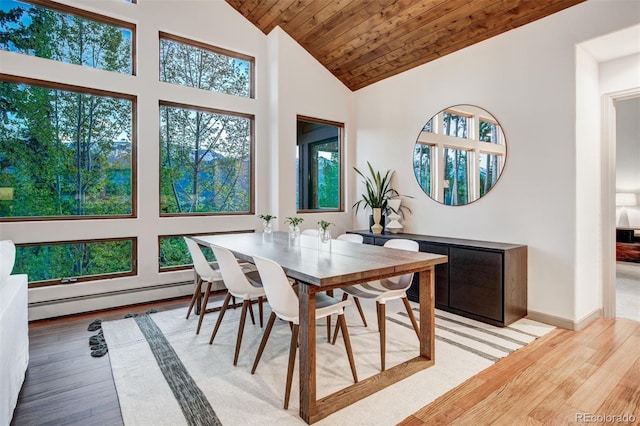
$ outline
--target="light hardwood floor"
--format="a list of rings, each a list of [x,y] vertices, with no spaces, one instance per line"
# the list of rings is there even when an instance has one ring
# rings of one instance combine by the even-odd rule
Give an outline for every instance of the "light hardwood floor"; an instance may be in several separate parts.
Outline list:
[[[610,424],[640,424],[640,323],[623,319],[613,320],[599,319],[580,332],[556,330],[515,352],[407,418],[402,424],[407,426],[445,424],[494,425],[582,424],[576,416],[580,413],[598,415],[634,415],[635,422]],[[126,313],[143,313],[151,307],[161,310],[187,308],[188,298],[30,323],[30,366],[11,425],[123,425],[107,354],[101,358],[91,358],[88,341],[95,332],[87,331],[87,325],[97,318],[105,320],[122,318]]]

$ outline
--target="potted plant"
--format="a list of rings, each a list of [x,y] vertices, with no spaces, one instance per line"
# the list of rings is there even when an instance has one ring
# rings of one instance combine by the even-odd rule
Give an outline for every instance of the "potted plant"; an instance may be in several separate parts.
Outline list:
[[[317,222],[319,229],[318,228],[319,234],[319,238],[322,243],[325,243],[331,240],[331,231],[328,229],[333,223],[323,220],[321,220]]]
[[[391,181],[394,171],[388,170],[383,176],[379,171],[375,171],[369,162],[367,162],[370,175],[368,176],[361,172],[358,168],[354,167],[354,170],[363,178],[363,182],[365,186],[365,191],[361,196],[362,198],[352,205],[357,215],[360,207],[364,208],[368,207],[372,209],[372,214],[373,224],[369,229],[374,233],[381,233],[384,228],[384,215],[388,213],[389,209],[388,203],[389,199],[401,196],[398,192],[391,187]],[[399,210],[405,209],[409,210],[405,206],[401,206]]]
[[[294,238],[300,235],[300,229],[299,225],[304,221],[304,219],[300,217],[287,217],[285,221],[285,223],[289,225],[289,233],[292,238]]]
[[[258,217],[263,220],[263,232],[266,233],[272,233],[272,225],[271,221],[277,218],[276,216],[269,214],[260,214]]]

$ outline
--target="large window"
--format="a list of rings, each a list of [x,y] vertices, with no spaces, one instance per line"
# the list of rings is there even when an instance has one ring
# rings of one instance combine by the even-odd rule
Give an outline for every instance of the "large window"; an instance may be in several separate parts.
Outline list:
[[[13,274],[28,274],[31,287],[55,284],[66,284],[85,281],[135,275],[137,274],[137,237],[128,238],[82,241],[28,244],[16,244],[16,261]]]
[[[165,33],[160,33],[160,81],[244,97],[253,97],[253,65],[254,61],[252,57],[229,51]]]
[[[134,216],[134,182],[135,146],[132,132],[135,97],[60,85],[50,86],[42,82],[0,75],[0,103],[4,111],[0,133],[0,220],[24,220],[28,218],[72,218]]]
[[[314,210],[341,210],[342,206],[341,187],[341,153],[343,124],[299,116],[297,120],[297,211]]]
[[[190,106],[161,102],[160,109],[160,140],[161,162],[160,177],[161,215],[180,215],[228,213],[250,213],[252,209],[252,187],[253,116]]]
[[[12,0],[1,0],[0,5],[0,49],[80,65],[122,73],[135,74],[133,55],[135,39],[135,25],[126,22],[93,14],[82,10],[48,1],[32,1],[33,4]]]

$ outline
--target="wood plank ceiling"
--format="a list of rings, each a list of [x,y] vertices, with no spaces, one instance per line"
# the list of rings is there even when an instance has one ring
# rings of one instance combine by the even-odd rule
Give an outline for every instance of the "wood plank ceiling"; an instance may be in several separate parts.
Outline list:
[[[476,43],[570,7],[586,0],[225,0],[233,7],[266,34],[278,25],[348,87],[354,91],[386,78],[428,62]]]

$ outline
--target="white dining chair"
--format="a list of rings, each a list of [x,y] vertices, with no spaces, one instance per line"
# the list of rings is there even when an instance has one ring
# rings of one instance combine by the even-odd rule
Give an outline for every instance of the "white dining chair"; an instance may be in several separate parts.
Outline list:
[[[301,235],[313,236],[318,237],[319,235],[319,231],[316,229],[306,229],[302,231],[301,230]]]
[[[377,319],[379,331],[381,363],[381,370],[385,371],[386,337],[386,302],[393,300],[401,299],[404,305],[415,332],[419,340],[419,328],[407,297],[406,292],[411,285],[413,278],[413,273],[387,278],[366,283],[367,284],[359,284],[343,288],[343,300],[347,300],[349,295],[353,296],[357,307],[359,304],[359,299],[365,299],[374,300],[376,304]],[[383,246],[389,248],[413,251],[419,251],[419,244],[413,240],[393,238],[387,241]],[[365,317],[363,311],[359,310],[362,319],[365,326],[367,326]],[[332,342],[335,343],[338,334],[334,333]]]
[[[188,308],[186,319],[188,319],[192,310],[199,299],[201,300],[199,307],[199,318],[195,334],[199,334],[204,316],[207,312],[206,308],[211,291],[212,286],[214,282],[222,282],[223,278],[219,270],[212,268],[202,252],[199,245],[192,239],[188,237],[183,237],[191,256],[196,276],[196,284],[193,295]],[[203,296],[202,287],[204,281],[207,285]]]
[[[255,373],[276,318],[292,323],[292,330],[284,402],[284,409],[288,408],[299,333],[299,302],[297,294],[291,286],[283,269],[279,264],[269,259],[255,256],[254,261],[262,278],[263,285],[272,310],[252,368],[251,373]],[[352,352],[351,344],[344,315],[344,307],[350,305],[350,300],[342,301],[318,292],[315,296],[316,310],[316,319],[324,318],[334,314],[338,314],[338,327],[341,329],[354,382],[358,383],[357,374]]]
[[[363,243],[364,239],[363,235],[358,234],[344,233],[336,237],[337,240],[347,241],[357,243]]]
[[[232,297],[240,299],[243,301],[234,357],[233,365],[237,365],[246,318],[247,311],[252,312],[251,307],[252,301],[257,299],[259,308],[260,326],[263,327],[263,300],[265,296],[265,291],[258,271],[247,273],[244,272],[232,252],[227,249],[217,245],[211,244],[210,246],[217,260],[224,283],[228,291],[219,314],[210,339],[209,344],[213,344],[213,342]]]

